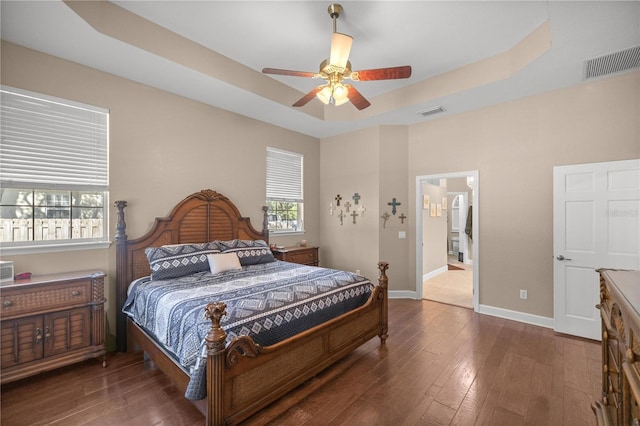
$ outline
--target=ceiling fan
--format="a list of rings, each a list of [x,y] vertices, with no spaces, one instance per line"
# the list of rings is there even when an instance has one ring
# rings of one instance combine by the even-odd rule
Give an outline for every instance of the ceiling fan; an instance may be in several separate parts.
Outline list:
[[[322,62],[318,73],[269,68],[265,68],[261,71],[266,74],[284,75],[311,78],[323,78],[327,83],[317,87],[305,95],[291,106],[298,107],[303,106],[316,97],[326,104],[341,105],[349,101],[359,110],[365,109],[372,104],[350,84],[344,84],[342,80],[349,79],[355,81],[364,81],[398,79],[410,78],[411,74],[411,66],[403,66],[355,71],[351,70],[351,64],[348,59],[353,40],[351,36],[337,32],[336,25],[337,19],[344,10],[340,4],[333,4],[328,7],[328,12],[333,21],[333,31],[331,41],[330,57]]]

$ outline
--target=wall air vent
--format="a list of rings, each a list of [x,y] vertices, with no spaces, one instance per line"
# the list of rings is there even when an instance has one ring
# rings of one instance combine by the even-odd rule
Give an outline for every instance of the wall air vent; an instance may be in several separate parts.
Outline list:
[[[421,111],[417,112],[424,117],[430,116],[431,115],[440,113],[445,111],[445,109],[441,106],[437,106]]]
[[[640,67],[640,46],[633,47],[591,59],[585,61],[584,68],[584,79],[594,78],[609,74],[615,73]]]

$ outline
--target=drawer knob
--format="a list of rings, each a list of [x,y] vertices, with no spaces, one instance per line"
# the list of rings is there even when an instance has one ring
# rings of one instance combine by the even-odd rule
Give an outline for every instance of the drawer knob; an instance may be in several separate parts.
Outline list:
[[[9,300],[7,300],[3,302],[3,306],[6,308],[10,307],[14,305],[14,302]]]
[[[73,290],[71,293],[71,295],[75,297],[80,295],[80,292],[77,290]]]

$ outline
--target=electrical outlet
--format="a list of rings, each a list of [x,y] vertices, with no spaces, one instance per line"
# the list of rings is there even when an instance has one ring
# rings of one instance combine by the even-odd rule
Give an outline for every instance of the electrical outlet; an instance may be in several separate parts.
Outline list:
[[[528,290],[525,290],[521,289],[520,292],[520,299],[524,299],[526,300],[528,296],[527,291]]]

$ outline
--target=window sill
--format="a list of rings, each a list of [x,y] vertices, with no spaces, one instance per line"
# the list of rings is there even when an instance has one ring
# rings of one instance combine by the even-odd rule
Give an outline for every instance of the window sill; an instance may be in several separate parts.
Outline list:
[[[110,247],[111,243],[110,241],[104,241],[100,242],[87,242],[64,244],[38,245],[30,246],[0,247],[0,256],[34,254],[60,252],[99,249],[106,249]]]
[[[305,233],[305,231],[284,231],[274,230],[270,230],[269,233],[270,236],[274,236],[276,235],[280,236],[285,235],[304,235]]]

